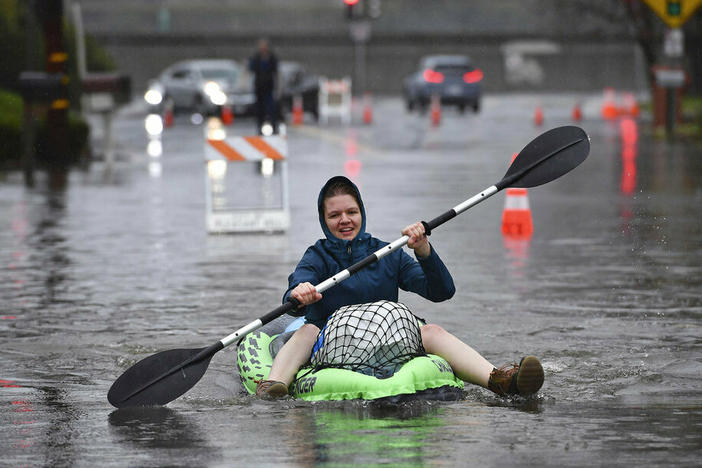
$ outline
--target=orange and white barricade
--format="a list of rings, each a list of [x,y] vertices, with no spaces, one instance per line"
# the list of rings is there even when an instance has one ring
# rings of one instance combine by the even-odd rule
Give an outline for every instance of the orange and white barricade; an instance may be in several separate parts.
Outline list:
[[[319,97],[318,101],[319,111],[319,121],[323,124],[327,124],[330,117],[338,117],[342,123],[347,125],[351,123],[352,109],[351,80],[348,76],[340,80],[330,80],[322,76],[319,81]]]
[[[221,127],[217,129],[209,129],[205,141],[206,225],[209,233],[261,232],[273,232],[286,231],[290,224],[287,171],[287,143],[285,138],[280,136],[241,136],[227,137]]]

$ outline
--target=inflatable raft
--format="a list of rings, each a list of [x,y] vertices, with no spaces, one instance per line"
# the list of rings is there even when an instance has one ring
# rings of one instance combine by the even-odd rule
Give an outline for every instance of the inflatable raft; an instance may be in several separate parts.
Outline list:
[[[413,357],[393,371],[390,375],[372,375],[347,369],[329,367],[317,369],[310,367],[300,369],[294,381],[289,388],[289,392],[293,397],[310,401],[360,399],[369,400],[385,399],[398,400],[417,398],[447,400],[455,400],[463,395],[463,382],[455,376],[449,364],[441,357],[429,354]],[[282,316],[258,330],[249,334],[240,341],[237,348],[237,365],[243,387],[251,394],[255,393],[257,382],[268,377],[274,357],[293,332],[304,323],[302,318],[296,319],[289,316]]]

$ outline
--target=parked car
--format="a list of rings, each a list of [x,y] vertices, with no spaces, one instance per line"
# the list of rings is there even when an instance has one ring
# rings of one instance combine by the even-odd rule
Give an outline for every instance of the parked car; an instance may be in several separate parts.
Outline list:
[[[229,106],[235,114],[244,115],[252,113],[255,105],[255,96],[252,90],[250,74],[246,69],[233,60],[221,59],[202,59],[182,61],[168,67],[154,80],[150,82],[144,98],[154,111],[160,111],[165,105],[173,105],[174,111],[185,110],[206,115],[218,114],[222,106]]]
[[[423,57],[420,61],[418,70],[406,77],[403,83],[403,93],[407,110],[411,111],[417,108],[421,111],[425,111],[430,103],[432,95],[438,95],[442,105],[455,105],[461,113],[468,107],[472,108],[474,112],[479,112],[481,103],[481,83],[483,79],[483,71],[474,66],[470,58],[462,55],[433,55]]]
[[[292,111],[293,101],[294,96],[298,95],[302,97],[303,111],[311,113],[316,120],[319,114],[318,109],[319,80],[318,76],[308,73],[301,63],[290,61],[281,61],[278,66],[279,68],[279,107],[281,115],[284,116]]]

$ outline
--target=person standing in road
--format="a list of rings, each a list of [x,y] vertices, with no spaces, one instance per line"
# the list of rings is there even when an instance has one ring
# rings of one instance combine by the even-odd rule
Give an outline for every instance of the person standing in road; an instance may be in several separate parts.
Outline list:
[[[257,51],[249,60],[249,70],[254,74],[254,87],[256,98],[256,115],[259,134],[266,119],[270,122],[275,132],[277,131],[277,119],[276,106],[274,94],[278,69],[278,61],[276,56],[270,49],[267,39],[260,39],[257,46]]]

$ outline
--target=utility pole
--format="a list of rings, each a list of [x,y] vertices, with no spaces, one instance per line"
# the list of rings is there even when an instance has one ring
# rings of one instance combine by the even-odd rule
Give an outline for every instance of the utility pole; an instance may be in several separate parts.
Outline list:
[[[372,24],[370,20],[377,19],[380,15],[380,0],[343,0],[346,7],[346,18],[349,22],[349,30],[351,38],[354,44],[354,90],[356,95],[363,95],[367,90],[367,45],[371,37]]]
[[[61,76],[61,88],[58,97],[50,102],[47,114],[47,123],[49,151],[51,162],[59,166],[66,166],[68,162],[68,136],[69,132],[68,113],[69,106],[68,93],[68,84],[67,55],[63,41],[63,0],[37,0],[37,13],[42,24],[45,38],[46,70],[47,74],[55,74]]]

